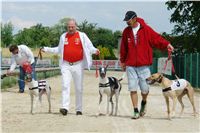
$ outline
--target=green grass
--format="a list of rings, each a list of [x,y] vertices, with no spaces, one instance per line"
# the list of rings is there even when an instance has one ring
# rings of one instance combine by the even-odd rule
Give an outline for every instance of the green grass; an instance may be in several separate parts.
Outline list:
[[[7,88],[9,88],[15,85],[16,85],[17,81],[16,77],[7,77],[1,80],[1,89],[3,90]]]
[[[5,89],[10,88],[14,86],[18,83],[17,80],[18,77],[17,76],[15,77],[7,77],[1,80],[1,90],[7,90]],[[58,75],[60,75],[60,70],[54,70],[52,71],[42,72],[38,72],[37,75],[37,80],[46,79],[44,78],[52,77]]]

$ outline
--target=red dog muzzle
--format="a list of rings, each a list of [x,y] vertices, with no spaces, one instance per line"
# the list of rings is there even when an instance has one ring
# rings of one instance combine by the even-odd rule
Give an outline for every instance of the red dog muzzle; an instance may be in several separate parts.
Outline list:
[[[31,74],[32,72],[32,68],[30,63],[29,62],[25,62],[25,64],[24,62],[22,67],[25,72],[26,73]]]

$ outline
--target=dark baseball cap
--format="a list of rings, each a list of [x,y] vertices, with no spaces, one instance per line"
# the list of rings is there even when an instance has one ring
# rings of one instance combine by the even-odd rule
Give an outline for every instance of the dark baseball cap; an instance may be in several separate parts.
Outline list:
[[[127,21],[135,17],[137,17],[137,14],[133,11],[127,11],[125,15],[124,21]]]

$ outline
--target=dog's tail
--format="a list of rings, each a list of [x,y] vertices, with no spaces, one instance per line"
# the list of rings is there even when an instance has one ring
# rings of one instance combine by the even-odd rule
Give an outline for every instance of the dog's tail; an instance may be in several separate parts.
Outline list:
[[[118,81],[120,82],[121,81],[125,78],[126,73],[124,72],[122,76]]]
[[[177,79],[181,79],[176,75],[178,74],[174,74]]]

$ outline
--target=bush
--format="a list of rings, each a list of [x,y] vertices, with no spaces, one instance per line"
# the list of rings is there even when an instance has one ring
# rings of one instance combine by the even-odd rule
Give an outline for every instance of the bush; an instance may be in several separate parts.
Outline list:
[[[1,90],[7,90],[5,89],[10,88],[16,85],[17,83],[17,78],[19,77],[7,77],[2,80],[1,81]],[[60,70],[53,70],[55,71],[40,72],[37,73],[37,80],[44,79],[46,78],[55,76],[60,74]]]
[[[93,59],[98,60],[98,59],[105,60],[103,59],[109,60],[113,60],[117,59],[115,56],[115,55],[112,48],[111,47],[107,48],[108,47],[102,47],[101,45],[97,47],[100,51],[100,55],[99,56],[93,55]]]

